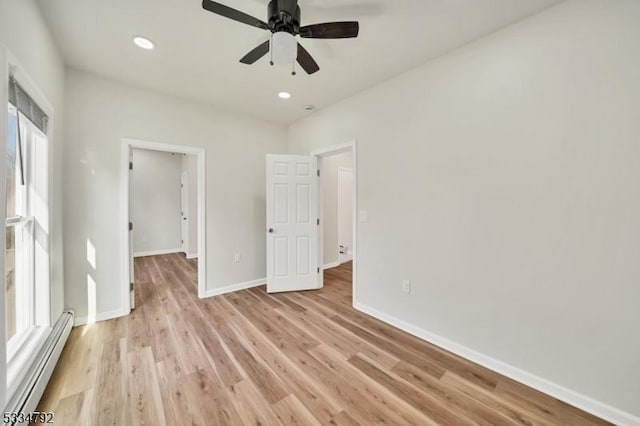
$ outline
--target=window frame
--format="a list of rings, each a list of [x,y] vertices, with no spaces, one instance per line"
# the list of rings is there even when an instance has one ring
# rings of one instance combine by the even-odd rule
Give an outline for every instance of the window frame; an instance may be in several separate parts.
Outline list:
[[[20,279],[27,281],[18,286],[14,280],[16,295],[16,333],[6,341],[6,354],[7,364],[10,365],[34,332],[36,328],[43,325],[36,324],[36,305],[44,302],[37,297],[35,277],[36,271],[35,242],[35,217],[31,214],[34,207],[32,200],[34,191],[33,186],[34,174],[32,169],[36,153],[33,145],[32,132],[40,132],[46,137],[33,123],[18,110],[16,106],[8,103],[8,115],[14,115],[16,119],[16,131],[20,133],[22,153],[17,153],[19,147],[16,142],[16,173],[15,216],[5,218],[5,234],[10,227],[14,229],[15,254],[20,245],[24,255],[19,258],[14,255],[15,270],[18,271],[18,261],[24,262],[20,270],[26,274]],[[24,178],[24,184],[17,184],[18,169],[19,165],[18,155],[22,157],[22,168],[19,172]],[[22,115],[18,121],[18,114]]]
[[[39,217],[26,215],[18,219],[9,220],[17,226],[27,226],[32,234],[30,247],[33,269],[29,270],[31,279],[29,287],[36,296],[31,299],[33,307],[30,314],[30,321],[35,325],[22,335],[20,340],[11,343],[11,351],[7,351],[7,344],[5,330],[0,333],[0,362],[5,365],[0,366],[0,379],[7,384],[0,389],[0,402],[10,398],[26,372],[25,366],[32,362],[42,346],[51,329],[51,313],[52,267],[51,239],[53,204],[53,141],[55,118],[51,104],[25,72],[11,52],[0,45],[0,67],[4,68],[0,74],[2,78],[13,76],[19,85],[48,117],[46,132],[41,131],[34,124],[30,123],[45,139],[44,150],[39,142],[34,144],[25,157],[35,158],[35,153],[40,151],[38,162],[33,164],[31,177],[35,182],[46,179],[41,195],[45,200],[45,209],[39,204],[30,206],[30,211]],[[4,105],[9,105],[8,85],[0,85],[0,99]],[[0,185],[6,190],[4,163],[0,168],[1,174]],[[2,147],[6,154],[7,128],[3,126]],[[6,209],[3,199],[0,205],[3,209],[1,218],[5,220],[5,227],[2,232],[6,233]],[[2,307],[0,312],[3,319],[6,315],[3,289]],[[36,166],[41,168],[45,165],[44,175],[32,174],[41,172],[33,170]],[[26,196],[36,203],[34,192]],[[0,246],[6,250],[4,246],[5,236]],[[6,192],[1,195],[6,200]]]

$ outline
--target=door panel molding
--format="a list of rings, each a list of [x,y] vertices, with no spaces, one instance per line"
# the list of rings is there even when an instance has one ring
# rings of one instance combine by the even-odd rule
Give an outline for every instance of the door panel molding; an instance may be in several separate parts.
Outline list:
[[[322,287],[322,281],[318,272],[317,242],[318,238],[318,193],[317,158],[312,156],[278,155],[273,154],[266,157],[266,218],[267,232],[266,236],[267,254],[267,291],[271,293],[279,292],[317,289]]]

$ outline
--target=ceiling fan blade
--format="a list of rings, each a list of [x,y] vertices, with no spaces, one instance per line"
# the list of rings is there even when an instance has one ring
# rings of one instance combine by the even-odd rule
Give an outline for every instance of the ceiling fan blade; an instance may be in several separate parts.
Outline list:
[[[359,22],[331,22],[329,23],[323,23],[306,26],[300,28],[299,33],[301,37],[306,38],[333,39],[348,38],[354,38],[358,36],[359,30]]]
[[[216,2],[209,0],[202,0],[202,7],[206,10],[219,15],[239,22],[265,30],[269,29],[268,24],[263,21],[237,10]]]
[[[313,59],[309,53],[302,45],[298,43],[298,50],[297,61],[305,71],[308,74],[312,74],[316,72],[320,69],[318,65],[314,59]]]
[[[269,52],[269,47],[270,41],[268,40],[255,48],[242,58],[239,62],[246,64],[252,64],[264,56]]]

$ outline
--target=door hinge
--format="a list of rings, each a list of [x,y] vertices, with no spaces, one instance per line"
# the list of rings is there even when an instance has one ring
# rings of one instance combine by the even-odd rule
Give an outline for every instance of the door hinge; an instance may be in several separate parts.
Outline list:
[[[318,217],[317,221],[317,225],[320,225],[320,220]]]
[[[130,283],[130,291],[134,291],[134,283],[132,283],[134,282]]]
[[[318,266],[317,271],[318,275],[320,273],[320,269]]]
[[[129,165],[129,170],[132,170],[133,168],[133,164],[130,160]]]
[[[132,231],[133,229],[133,223],[131,222],[129,222],[129,231]]]
[[[320,174],[320,170],[317,170],[317,175],[319,178]]]

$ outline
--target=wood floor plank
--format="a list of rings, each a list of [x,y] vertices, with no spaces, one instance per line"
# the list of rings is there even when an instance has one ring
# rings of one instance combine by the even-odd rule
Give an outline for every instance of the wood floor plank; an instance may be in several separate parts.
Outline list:
[[[152,352],[150,346],[143,349],[134,351],[128,353],[128,367],[129,391],[131,395],[132,409],[133,420],[135,424],[145,424],[166,425],[166,420],[164,416],[164,409],[161,397]]]
[[[389,371],[377,367],[363,356],[359,355],[351,358],[349,362],[382,385],[393,390],[393,392],[425,414],[434,419],[441,424],[458,424],[505,425],[513,425],[514,423],[497,413],[492,412],[464,395],[448,389],[436,380],[426,376],[424,381],[417,383],[413,381],[407,380],[396,374],[393,370]]]
[[[239,420],[244,424],[262,425],[279,424],[278,418],[274,410],[274,406],[267,401],[255,386],[251,380],[244,380],[229,387],[229,392],[230,398],[233,403],[235,408],[239,415]]]
[[[325,271],[325,287],[316,291],[268,294],[263,286],[206,299],[197,298],[197,261],[177,254],[135,258],[136,307],[129,316],[73,329],[38,408],[55,412],[56,425],[349,425],[387,424],[391,425],[470,424],[493,425],[605,425],[604,421],[410,335],[353,309],[351,289],[351,262]]]
[[[511,425],[518,423],[498,411],[491,410],[482,404],[436,378],[424,371],[405,362],[401,362],[388,372],[402,379],[421,390],[430,397],[449,407],[480,424],[499,425]]]
[[[359,426],[360,424],[352,417],[345,411],[341,411],[328,422],[324,425],[331,426]]]
[[[345,389],[349,398],[357,401],[368,400],[376,404],[368,404],[368,414],[373,417],[368,420],[377,423],[404,424],[437,424],[437,423],[395,394],[389,389],[381,385],[368,375],[359,374],[356,368],[350,365],[348,361],[341,358],[337,352],[323,344],[309,352],[336,376],[343,378]],[[363,413],[353,413],[359,415]]]
[[[384,350],[370,344],[357,336],[338,326],[333,322],[326,319],[310,310],[299,312],[294,310],[287,312],[293,321],[301,325],[313,336],[318,340],[330,345],[337,350],[347,358],[358,353],[363,353],[388,368],[391,368],[397,364],[399,360],[395,357]]]
[[[210,370],[199,370],[188,375],[182,383],[182,389],[186,392],[189,403],[194,407],[193,411],[199,414],[199,420],[196,424],[207,425],[242,425],[240,417],[235,408],[227,391],[216,376],[214,372]],[[199,401],[207,401],[207,403],[202,403]]]
[[[273,409],[281,423],[285,425],[304,426],[321,426],[321,424],[318,420],[298,399],[294,394],[292,394],[273,405]]]
[[[547,425],[552,424],[544,418],[518,405],[499,397],[494,393],[483,388],[456,375],[455,373],[447,372],[441,379],[442,382],[466,395],[482,404],[493,411],[500,413],[518,424],[525,425]]]
[[[607,424],[596,417],[580,411],[549,396],[509,380],[499,382],[495,394],[519,406],[537,414],[553,424],[580,425],[588,425]]]
[[[237,325],[235,323],[231,325],[239,336],[242,335],[246,342],[246,346],[253,349],[252,353],[261,355],[274,373],[284,382],[288,383],[291,390],[314,415],[321,421],[331,419],[334,414],[342,410],[342,405],[339,400],[332,397],[331,393],[325,391],[310,378],[305,370],[301,368],[283,353],[251,324],[245,321],[244,323]]]
[[[218,332],[223,342],[228,346],[234,357],[238,362],[246,373],[249,379],[251,379],[262,394],[270,403],[275,403],[289,394],[289,391],[282,382],[270,369],[262,359],[254,357],[251,353],[240,341],[231,328],[227,326],[219,330]]]
[[[116,389],[120,391],[124,390],[121,385],[123,380],[126,380],[126,363],[122,361],[122,356],[126,356],[120,341],[112,341],[103,343],[102,355],[100,361],[96,384],[96,389]],[[99,423],[106,425],[113,425],[122,424],[124,411],[122,407],[127,405],[127,398],[126,393],[118,392],[110,393],[96,392],[94,398],[95,415],[99,418]]]

